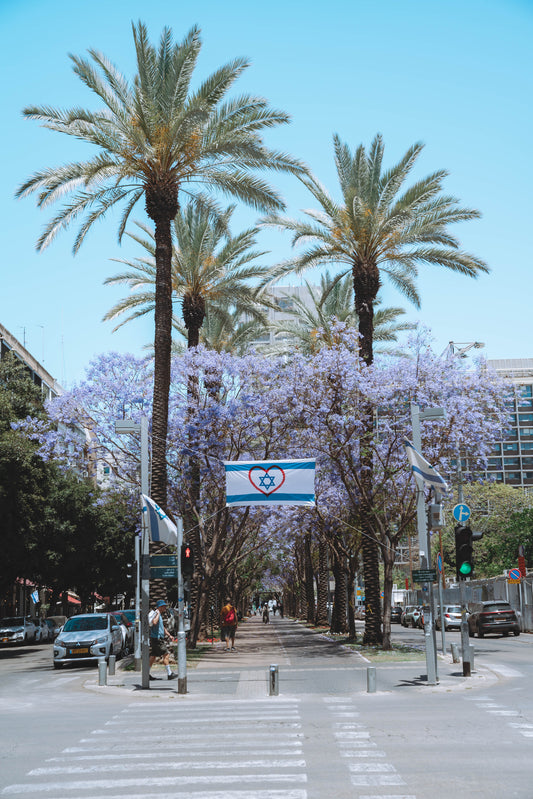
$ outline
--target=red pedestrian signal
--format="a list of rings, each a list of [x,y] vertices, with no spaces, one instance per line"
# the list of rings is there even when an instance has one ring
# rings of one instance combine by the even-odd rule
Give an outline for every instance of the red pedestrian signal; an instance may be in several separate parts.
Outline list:
[[[194,569],[194,555],[193,550],[191,545],[183,542],[181,549],[181,568],[182,576],[189,577],[193,575]]]

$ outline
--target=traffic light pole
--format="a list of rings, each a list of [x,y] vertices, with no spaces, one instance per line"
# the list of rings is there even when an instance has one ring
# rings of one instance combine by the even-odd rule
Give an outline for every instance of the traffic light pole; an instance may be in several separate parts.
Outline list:
[[[464,581],[459,579],[460,598],[461,610],[461,644],[463,672],[463,676],[471,676],[470,648],[467,615],[467,608],[464,589]],[[458,504],[463,504],[464,500],[462,478],[462,468],[460,451],[458,451],[457,456],[458,495]]]
[[[187,675],[186,652],[186,635],[184,621],[184,592],[183,577],[181,559],[181,553],[183,541],[183,521],[180,516],[177,520],[177,559],[178,581],[178,644],[177,648],[178,660],[178,694],[187,694]]]
[[[424,633],[428,684],[435,686],[438,682],[436,648],[436,639],[433,621],[433,610],[434,606],[433,595],[433,583],[423,583],[423,591],[427,592],[429,608],[424,614]],[[425,501],[424,486],[416,479],[417,488],[416,492],[417,502],[417,526],[419,546],[420,569],[431,569],[431,557],[429,527]],[[421,444],[420,421],[427,413],[427,418],[431,418],[429,412],[420,412],[419,406],[415,403],[411,403],[411,415],[413,446],[420,452],[422,448]]]

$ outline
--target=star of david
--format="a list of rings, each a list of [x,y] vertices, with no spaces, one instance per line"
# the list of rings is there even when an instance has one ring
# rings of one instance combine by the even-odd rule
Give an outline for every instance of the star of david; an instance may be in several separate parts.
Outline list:
[[[259,485],[267,489],[273,487],[275,484],[275,479],[272,475],[266,474],[259,478]],[[265,481],[269,481],[268,483]]]

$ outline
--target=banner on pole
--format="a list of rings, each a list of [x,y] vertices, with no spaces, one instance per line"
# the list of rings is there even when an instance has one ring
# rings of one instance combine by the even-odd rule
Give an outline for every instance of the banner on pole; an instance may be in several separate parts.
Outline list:
[[[415,448],[411,442],[406,439],[404,443],[408,460],[417,482],[421,481],[428,486],[437,490],[444,494],[448,493],[448,486],[444,479]]]
[[[177,546],[177,528],[160,506],[155,503],[151,498],[141,493],[142,512],[146,515],[146,522],[150,538],[154,542],[161,542],[173,546]]]
[[[275,505],[292,505],[315,506],[314,480],[316,459],[296,459],[294,460],[245,461],[225,461],[226,487],[226,506]]]

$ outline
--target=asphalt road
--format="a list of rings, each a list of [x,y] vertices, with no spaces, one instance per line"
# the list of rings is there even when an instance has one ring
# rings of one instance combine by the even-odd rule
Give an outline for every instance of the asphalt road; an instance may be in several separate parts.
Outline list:
[[[0,651],[0,796],[45,797],[49,799],[148,799],[363,799],[447,799],[451,796],[533,799],[533,712],[531,647],[533,636],[475,639],[475,673],[468,681],[462,678],[461,666],[441,661],[441,685],[432,687],[424,683],[425,661],[377,665],[377,693],[366,693],[367,662],[289,620],[276,619],[267,627],[254,620],[239,628],[236,653],[223,653],[216,647],[189,676],[189,695],[179,697],[164,680],[148,693],[135,690],[136,677],[118,678],[106,688],[96,688],[96,668],[79,666],[53,672],[49,644]],[[266,674],[269,662],[279,664],[280,696],[266,696]],[[394,626],[394,637],[421,645],[424,633]],[[449,632],[446,641],[461,641],[458,633]]]

